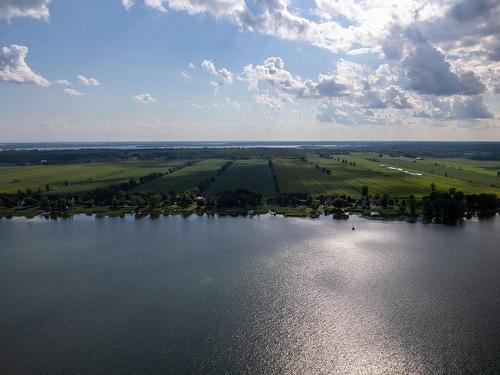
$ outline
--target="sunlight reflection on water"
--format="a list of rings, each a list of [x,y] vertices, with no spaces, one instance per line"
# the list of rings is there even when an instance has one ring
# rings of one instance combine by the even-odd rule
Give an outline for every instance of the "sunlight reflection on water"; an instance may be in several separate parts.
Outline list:
[[[0,252],[0,327],[6,339],[0,340],[0,359],[9,373],[144,373],[172,373],[355,374],[500,372],[500,321],[500,272],[500,253],[496,246],[500,237],[500,220],[467,223],[460,227],[370,221],[354,218],[356,230],[352,230],[353,221],[332,221],[331,217],[314,220],[262,216],[252,218],[162,218],[158,220],[100,219],[81,217],[38,225],[39,221],[0,221],[0,235],[4,245]]]

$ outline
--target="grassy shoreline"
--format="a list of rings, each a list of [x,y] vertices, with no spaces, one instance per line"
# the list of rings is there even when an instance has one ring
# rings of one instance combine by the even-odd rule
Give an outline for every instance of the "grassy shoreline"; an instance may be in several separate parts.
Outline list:
[[[394,209],[371,209],[351,207],[342,211],[346,214],[341,214],[332,211],[331,207],[323,207],[316,209],[305,206],[272,206],[264,205],[256,207],[206,209],[195,205],[184,207],[173,205],[168,207],[149,209],[139,209],[135,207],[125,207],[114,209],[110,207],[97,207],[89,208],[81,206],[74,207],[62,213],[50,214],[38,208],[16,209],[0,208],[0,219],[22,218],[31,219],[38,217],[44,217],[48,219],[68,218],[77,215],[94,215],[98,218],[103,217],[123,217],[127,215],[133,215],[138,219],[148,217],[153,219],[163,216],[183,216],[187,217],[193,215],[244,216],[250,217],[258,215],[269,215],[296,218],[317,218],[321,216],[331,216],[335,219],[341,220],[346,219],[351,215],[373,220],[394,221],[417,221],[422,220],[423,216],[420,211],[415,217],[406,213],[402,214]],[[499,213],[494,211],[484,212],[484,216],[493,216]]]

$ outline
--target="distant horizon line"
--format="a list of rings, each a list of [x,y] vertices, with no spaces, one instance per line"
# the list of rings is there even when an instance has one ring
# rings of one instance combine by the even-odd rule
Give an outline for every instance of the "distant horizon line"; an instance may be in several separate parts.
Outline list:
[[[292,144],[311,143],[315,144],[326,143],[406,143],[500,143],[500,140],[158,140],[146,140],[144,141],[0,141],[0,145],[31,144],[166,144],[185,143],[212,144],[221,143],[225,144],[230,143],[238,143],[242,144],[247,143],[263,143],[267,144],[278,143],[287,143]]]

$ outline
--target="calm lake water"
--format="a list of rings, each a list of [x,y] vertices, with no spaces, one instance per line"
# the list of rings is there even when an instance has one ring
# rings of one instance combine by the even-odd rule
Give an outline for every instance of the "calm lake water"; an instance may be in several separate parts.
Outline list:
[[[159,374],[190,373],[309,374],[362,373],[373,374],[500,373],[500,217],[481,222],[469,221],[457,227],[359,220],[345,222],[324,218],[313,220],[262,216],[251,218],[168,217],[154,220],[76,218],[56,221],[34,220],[0,220],[0,373],[5,374]]]

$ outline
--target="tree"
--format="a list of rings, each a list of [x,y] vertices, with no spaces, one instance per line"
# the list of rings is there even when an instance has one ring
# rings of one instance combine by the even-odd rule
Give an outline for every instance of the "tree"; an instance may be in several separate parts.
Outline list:
[[[403,215],[405,213],[406,209],[406,202],[405,200],[401,200],[399,205],[399,209],[400,215]]]
[[[177,196],[176,201],[177,204],[182,207],[186,207],[192,204],[193,202],[193,200],[191,196],[187,193],[182,193]]]
[[[46,211],[50,209],[50,205],[48,200],[45,198],[43,198],[40,202],[39,206],[42,210]]]
[[[157,193],[150,195],[148,198],[148,203],[150,207],[154,208],[158,208],[160,205],[162,201],[162,198],[160,194],[158,193]]]
[[[381,199],[381,204],[383,208],[387,208],[388,206],[388,204],[389,198],[387,194],[384,194],[382,198]]]
[[[408,205],[410,209],[410,214],[412,217],[416,216],[416,209],[417,203],[415,197],[412,195],[411,194],[408,200]]]
[[[345,200],[341,198],[335,198],[333,201],[333,206],[338,209],[340,209],[347,205],[346,204]]]
[[[175,191],[171,190],[168,193],[167,197],[167,201],[170,203],[174,203],[176,199],[176,195],[177,195]]]
[[[434,220],[440,223],[452,223],[464,216],[465,210],[465,198],[463,192],[455,192],[454,194],[433,192],[428,196],[423,198],[424,216],[429,220]]]
[[[315,210],[317,210],[318,209],[320,205],[320,201],[316,199],[313,199],[310,204],[310,207]]]
[[[116,198],[112,200],[111,205],[110,204],[111,209],[115,210],[119,208],[120,206],[120,202]]]
[[[362,186],[362,196],[364,197],[368,197],[368,187],[366,186]]]
[[[134,195],[132,202],[133,205],[137,207],[141,208],[145,207],[146,203],[144,199],[139,195]]]
[[[55,205],[55,209],[60,212],[64,212],[69,209],[69,204],[66,199],[62,198],[58,198]]]
[[[255,193],[245,189],[237,189],[233,190],[229,190],[220,192],[216,195],[216,205],[219,207],[238,207],[257,206],[261,204],[261,194]]]
[[[24,207],[35,207],[39,205],[39,201],[36,199],[32,197],[28,197],[24,199],[23,204]]]

